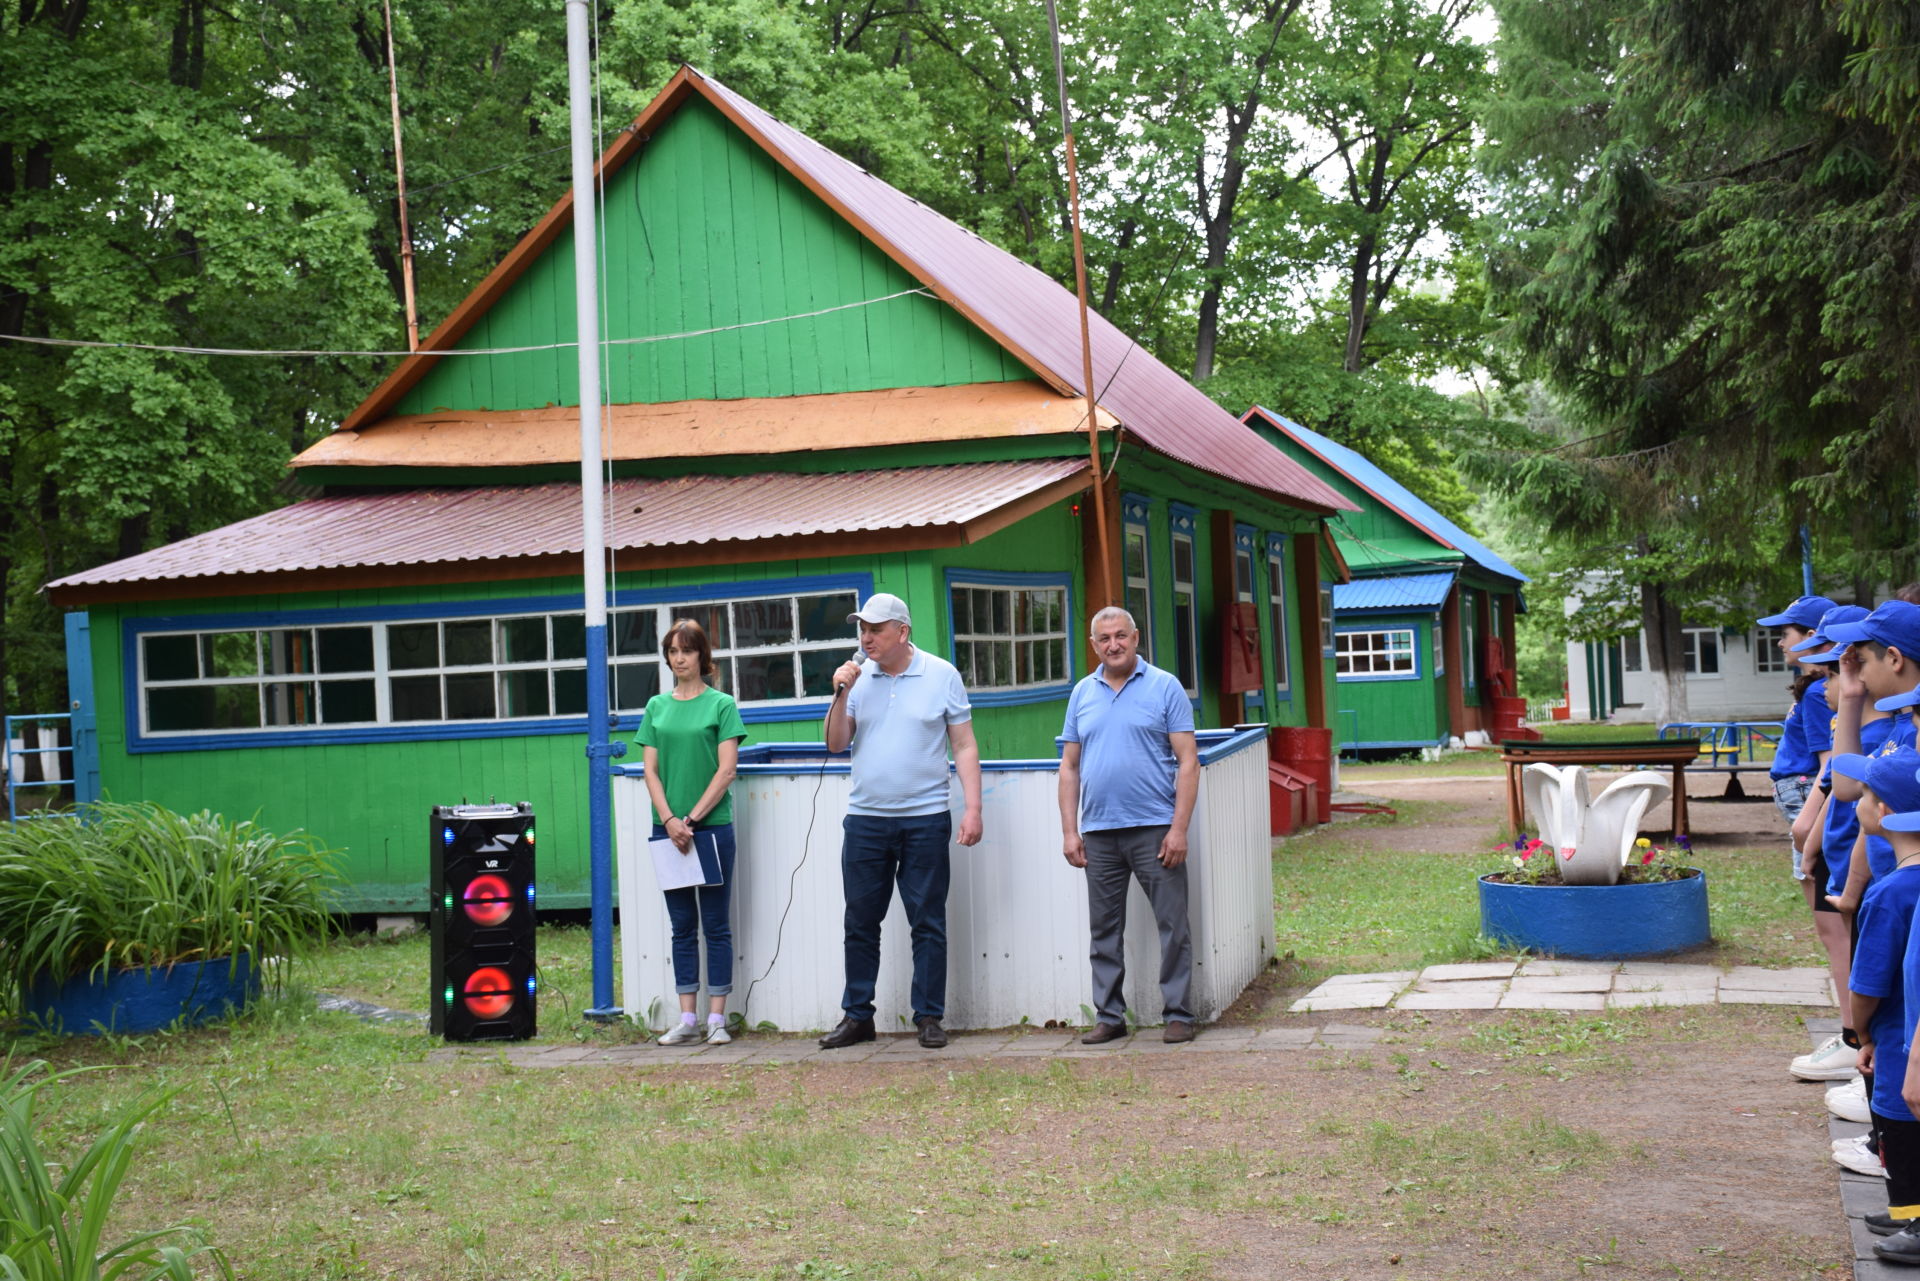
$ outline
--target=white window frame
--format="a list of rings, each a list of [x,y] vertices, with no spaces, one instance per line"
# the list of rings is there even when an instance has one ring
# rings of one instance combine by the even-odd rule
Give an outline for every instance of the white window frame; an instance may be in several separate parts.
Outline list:
[[[1418,679],[1420,675],[1418,629],[1412,625],[1381,627],[1340,629],[1335,634],[1335,670],[1337,680],[1344,682]]]
[[[1123,556],[1124,598],[1128,611],[1133,614],[1140,637],[1138,654],[1149,663],[1154,662],[1153,593],[1153,561],[1150,532],[1150,510],[1147,500],[1128,496],[1123,499]],[[1130,556],[1137,545],[1141,573],[1133,573]]]
[[[1689,627],[1681,631],[1684,673],[1687,679],[1721,679],[1724,669],[1720,630],[1716,627],[1701,628]],[[1713,671],[1704,671],[1701,659],[1710,650],[1713,656]]]
[[[1637,631],[1627,633],[1620,637],[1618,642],[1623,674],[1630,673],[1637,674],[1644,670],[1644,646],[1642,633]]]
[[[1179,517],[1169,539],[1172,550],[1169,569],[1173,604],[1175,634],[1173,649],[1175,672],[1190,700],[1200,697],[1201,667],[1200,637],[1197,620],[1197,591],[1198,561],[1192,514],[1186,514],[1183,529]],[[1188,672],[1178,671],[1181,636],[1185,637],[1192,670]],[[1180,550],[1184,544],[1187,554],[1188,578],[1180,578]]]
[[[1771,675],[1785,675],[1795,666],[1779,648],[1777,643],[1783,630],[1778,627],[1756,627],[1750,643],[1754,646],[1754,666],[1756,674]]]
[[[958,570],[948,579],[948,607],[952,622],[951,658],[970,692],[1009,694],[1058,689],[1072,685],[1073,647],[1069,583],[1065,576],[1037,575],[1030,581],[996,581],[994,576],[968,577]],[[1005,595],[1008,630],[980,629],[978,616],[981,603]],[[957,592],[969,592],[968,607],[964,614],[958,609]],[[1007,679],[1002,679],[1000,669],[1002,646],[1010,668]],[[1026,680],[1017,679],[1023,655],[1029,672]],[[1036,608],[1046,625],[1033,626]],[[1047,671],[1034,677],[1044,657]]]
[[[1284,546],[1270,538],[1267,551],[1267,610],[1274,655],[1274,683],[1277,696],[1284,699],[1290,697],[1290,667],[1288,645],[1285,559]]]
[[[1437,677],[1443,677],[1446,672],[1444,645],[1445,638],[1443,616],[1436,612],[1432,617],[1430,626],[1432,647],[1432,672]]]

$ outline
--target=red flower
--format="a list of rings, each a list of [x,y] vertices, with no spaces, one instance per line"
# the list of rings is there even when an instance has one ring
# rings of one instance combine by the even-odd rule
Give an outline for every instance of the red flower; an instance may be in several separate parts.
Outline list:
[[[1649,849],[1642,858],[1642,866],[1650,864],[1658,855],[1659,851],[1655,849]]]

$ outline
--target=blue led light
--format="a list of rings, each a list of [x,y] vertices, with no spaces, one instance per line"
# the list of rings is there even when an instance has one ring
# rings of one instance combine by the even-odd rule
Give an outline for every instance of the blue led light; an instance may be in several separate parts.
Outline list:
[[[443,844],[450,845],[456,842],[455,831],[450,827],[443,828]]]
[[[526,892],[527,899],[530,904],[534,902],[535,898],[535,887],[533,883],[529,882]]]
[[[529,977],[526,984],[527,992],[530,997],[536,994],[537,985],[535,977]]]

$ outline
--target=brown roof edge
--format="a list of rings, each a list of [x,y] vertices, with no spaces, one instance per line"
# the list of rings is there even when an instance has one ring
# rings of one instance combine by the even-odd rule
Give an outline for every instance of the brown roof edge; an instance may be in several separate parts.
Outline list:
[[[1336,568],[1337,576],[1336,582],[1347,583],[1352,582],[1352,573],[1348,563],[1339,549],[1331,527],[1323,522],[1320,529],[1321,536]]]
[[[419,351],[404,357],[387,378],[338,425],[341,430],[357,429],[380,416],[439,362],[441,352],[454,346],[532,262],[570,225],[573,190],[570,183],[566,192],[460,304],[431,332]],[[694,88],[691,68],[683,65],[628,128],[622,131],[597,162],[594,173],[602,178],[618,171],[650,136],[656,121],[672,112]]]

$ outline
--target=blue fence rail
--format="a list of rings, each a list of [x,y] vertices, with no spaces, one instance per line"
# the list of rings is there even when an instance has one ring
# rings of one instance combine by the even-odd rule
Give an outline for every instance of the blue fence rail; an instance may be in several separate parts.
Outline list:
[[[1759,760],[1762,744],[1776,747],[1785,725],[1779,721],[1686,721],[1661,724],[1659,738],[1698,738],[1702,744],[1702,754],[1711,765],[1737,769],[1745,766],[1752,766]]]
[[[5,716],[4,766],[6,771],[8,816],[13,821],[48,818],[69,818],[74,816],[74,750],[71,731],[71,713]],[[22,811],[20,801],[21,791],[43,791],[50,786],[61,790],[53,807],[38,806]],[[27,778],[31,772],[48,773],[45,759],[53,756],[61,767],[52,771],[57,777]],[[52,744],[39,742],[48,726],[53,727]],[[33,729],[35,744],[30,745],[25,742],[28,727]]]

